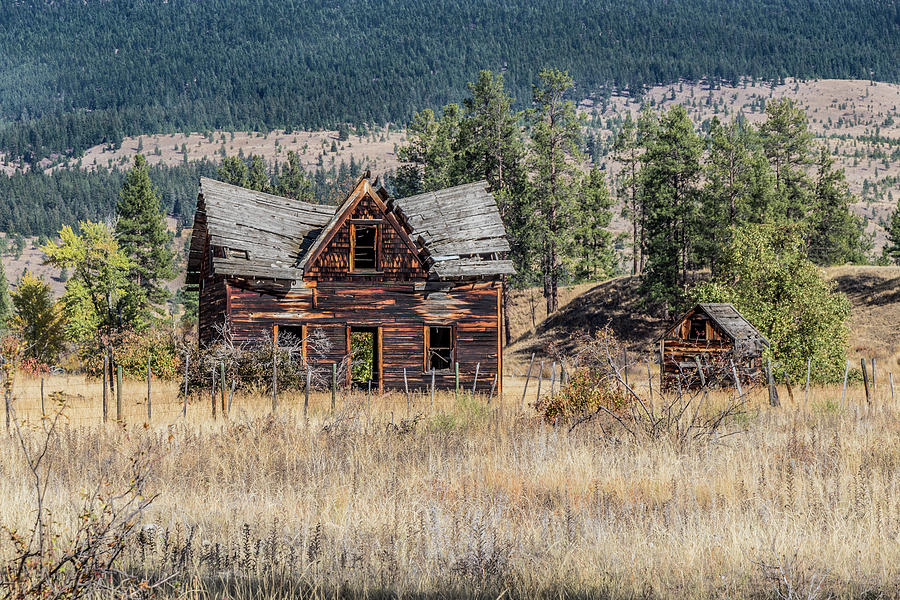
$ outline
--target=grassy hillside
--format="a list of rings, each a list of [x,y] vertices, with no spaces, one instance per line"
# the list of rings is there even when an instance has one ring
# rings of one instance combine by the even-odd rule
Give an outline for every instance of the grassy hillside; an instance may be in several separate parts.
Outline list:
[[[511,318],[513,343],[507,352],[508,364],[519,370],[533,351],[546,357],[551,346],[570,353],[577,344],[579,335],[609,325],[630,351],[646,357],[657,337],[662,334],[669,322],[649,317],[641,312],[638,278],[625,276],[616,278],[597,284],[587,284],[561,289],[560,294],[561,309],[547,319],[540,289],[517,291],[512,294]],[[850,358],[874,357],[889,365],[900,365],[900,267],[867,267],[845,266],[825,269],[826,276],[834,281],[836,289],[846,294],[851,302],[850,335]],[[532,305],[534,309],[534,318],[532,322]]]

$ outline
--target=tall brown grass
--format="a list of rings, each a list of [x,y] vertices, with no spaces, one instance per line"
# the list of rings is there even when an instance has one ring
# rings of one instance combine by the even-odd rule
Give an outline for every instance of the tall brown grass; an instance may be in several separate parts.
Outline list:
[[[178,597],[511,597],[562,596],[612,598],[811,597],[892,597],[900,594],[900,407],[882,383],[870,405],[854,387],[842,405],[840,388],[814,388],[808,401],[795,389],[793,402],[782,389],[782,407],[770,409],[762,392],[754,391],[748,411],[728,424],[729,436],[679,448],[661,439],[637,441],[592,421],[571,431],[543,423],[532,408],[521,409],[521,382],[509,381],[503,403],[439,392],[433,411],[427,393],[414,396],[410,414],[404,394],[373,398],[371,412],[364,392],[341,396],[332,414],[329,394],[315,394],[306,421],[302,415],[302,395],[282,395],[278,414],[270,415],[271,399],[261,394],[237,396],[228,419],[210,420],[209,397],[194,399],[186,420],[173,408],[145,426],[137,409],[123,425],[98,423],[94,395],[85,418],[75,405],[50,447],[53,468],[48,501],[57,533],[65,537],[82,493],[102,480],[113,486],[128,486],[130,458],[142,452],[153,460],[147,493],[158,494],[125,556],[129,569],[151,575],[179,571],[157,594]],[[0,525],[19,528],[32,517],[31,490],[14,438],[0,433]],[[36,437],[40,410],[34,398],[21,396],[15,405]],[[175,385],[159,389],[159,406],[179,406],[180,396]],[[725,392],[712,392],[708,404],[727,401]],[[135,403],[146,384],[132,383]]]

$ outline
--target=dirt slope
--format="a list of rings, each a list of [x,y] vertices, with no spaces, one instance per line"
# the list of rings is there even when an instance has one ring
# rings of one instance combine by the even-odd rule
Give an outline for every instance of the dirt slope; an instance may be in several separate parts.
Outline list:
[[[533,351],[539,356],[548,356],[553,346],[565,352],[575,349],[580,335],[594,331],[608,323],[630,352],[646,354],[669,322],[649,317],[641,313],[637,278],[626,276],[611,279],[601,283],[576,286],[561,291],[561,308],[547,319],[543,318],[543,300],[538,289],[513,292],[510,310],[514,342],[507,350],[505,356],[507,365],[514,370],[521,368]],[[868,267],[846,266],[825,269],[826,276],[834,281],[836,289],[846,294],[851,302],[850,335],[850,357],[878,358],[882,365],[900,365],[900,267]],[[531,326],[532,299],[536,310],[536,327]]]

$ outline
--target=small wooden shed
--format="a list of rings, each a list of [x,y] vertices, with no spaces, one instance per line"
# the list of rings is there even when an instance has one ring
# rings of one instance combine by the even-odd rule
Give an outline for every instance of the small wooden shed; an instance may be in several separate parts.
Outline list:
[[[763,381],[763,371],[762,352],[771,344],[731,303],[701,303],[685,313],[658,339],[661,369],[661,383],[664,388],[677,387],[679,380],[684,387],[696,387],[705,382],[721,386],[734,386],[734,373],[740,378],[742,383],[758,383]]]

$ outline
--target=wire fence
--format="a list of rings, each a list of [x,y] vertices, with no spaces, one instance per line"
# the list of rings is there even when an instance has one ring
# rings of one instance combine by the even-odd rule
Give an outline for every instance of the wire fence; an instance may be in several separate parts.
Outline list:
[[[461,407],[535,415],[533,406],[543,397],[555,395],[569,380],[564,366],[551,361],[534,361],[506,375],[499,386],[496,378],[488,391],[470,376],[460,379],[459,388],[443,389],[415,387],[380,391],[376,383],[281,389],[244,384],[232,379],[185,383],[184,379],[167,381],[153,376],[107,381],[82,375],[54,375],[36,376],[14,371],[2,378],[7,424],[13,415],[23,423],[34,423],[59,411],[64,422],[72,425],[85,426],[109,422],[162,425],[182,421],[202,423],[246,415],[263,416],[275,411],[299,418],[336,414],[350,409],[398,420],[432,416],[457,410]],[[851,365],[848,360],[843,386],[811,387],[808,380],[792,387],[787,383],[766,385],[745,392],[771,401],[773,395],[791,402],[827,401],[842,404],[854,402],[866,403],[894,401],[896,393],[893,372],[879,371],[874,364],[867,368],[862,360],[863,381],[847,381]],[[647,362],[623,365],[624,379],[635,392],[651,399],[661,393],[658,366]]]

